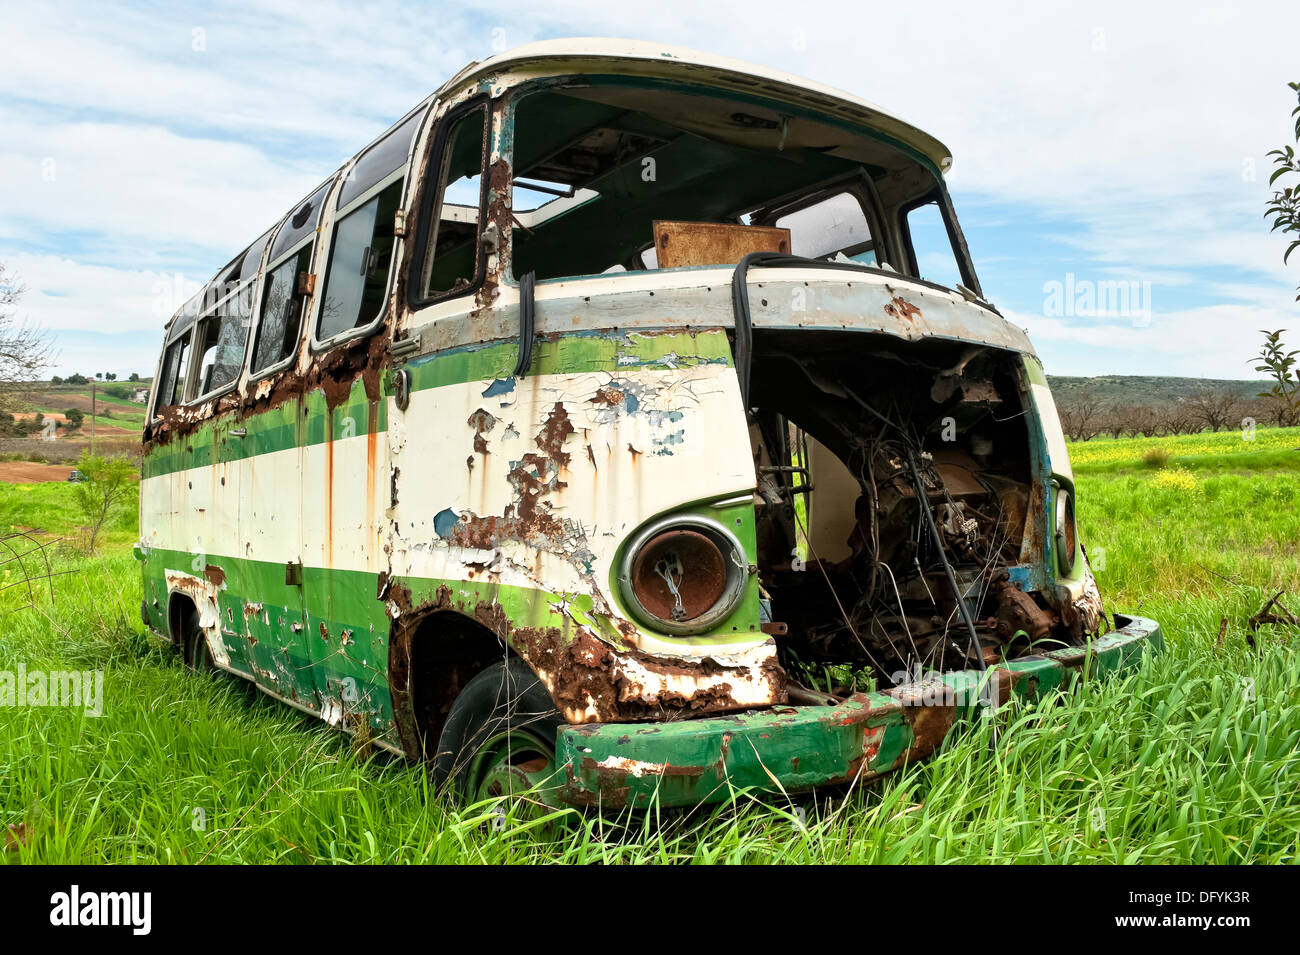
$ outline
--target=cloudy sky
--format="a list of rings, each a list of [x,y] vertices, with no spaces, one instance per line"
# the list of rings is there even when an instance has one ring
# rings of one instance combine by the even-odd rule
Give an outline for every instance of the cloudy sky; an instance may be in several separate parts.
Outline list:
[[[1282,266],[1283,239],[1266,232],[1267,151],[1288,142],[1293,95],[1285,83],[1299,78],[1289,3],[1049,4],[752,2],[732,10],[694,0],[367,4],[261,2],[256,5],[9,3],[4,6],[0,70],[0,258],[29,286],[20,314],[55,334],[59,372],[152,373],[163,323],[180,295],[206,279],[341,163],[464,64],[508,46],[561,36],[624,36],[705,49],[805,75],[875,102],[942,138],[956,158],[948,180],[985,292],[1011,319],[1028,328],[1052,374],[1168,374],[1249,378],[1261,328],[1300,328],[1300,265]],[[1128,315],[1079,314],[1074,296],[1115,280],[1135,283]]]

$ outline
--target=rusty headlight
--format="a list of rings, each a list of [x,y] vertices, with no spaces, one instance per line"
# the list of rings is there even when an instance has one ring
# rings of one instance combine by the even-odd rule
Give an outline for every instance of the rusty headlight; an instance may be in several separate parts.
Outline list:
[[[1072,491],[1058,482],[1056,485],[1055,532],[1054,536],[1058,570],[1063,577],[1070,576],[1074,568],[1077,550],[1077,533],[1074,501]]]
[[[696,515],[680,515],[658,520],[640,530],[625,549],[618,580],[621,596],[634,617],[650,629],[677,635],[696,634],[711,628],[732,614],[742,599],[748,577],[748,566],[741,543],[725,526],[713,519]]]

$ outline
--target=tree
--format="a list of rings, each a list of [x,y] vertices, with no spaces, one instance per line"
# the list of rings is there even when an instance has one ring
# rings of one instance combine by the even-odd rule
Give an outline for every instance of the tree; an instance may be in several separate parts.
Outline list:
[[[1265,339],[1255,370],[1266,373],[1274,380],[1270,388],[1258,396],[1273,399],[1279,425],[1300,425],[1300,373],[1296,369],[1296,350],[1287,351],[1281,340],[1282,329],[1271,332],[1262,329]],[[1285,185],[1273,192],[1264,216],[1273,218],[1270,231],[1280,230],[1291,239],[1283,255],[1284,265],[1300,244],[1300,186]],[[1300,175],[1300,166],[1294,146],[1288,145],[1267,154],[1273,158],[1275,168],[1269,180],[1270,187],[1286,177]],[[1300,144],[1300,104],[1290,112],[1294,122],[1294,140]],[[1300,82],[1292,82],[1287,85],[1300,98]],[[1295,298],[1300,302],[1300,293]]]
[[[131,382],[138,382],[140,379],[139,373],[133,372],[129,374],[128,381]]]
[[[74,485],[74,498],[89,530],[88,550],[93,552],[98,537],[104,525],[133,489],[134,464],[128,457],[106,457],[83,451],[76,461],[77,469],[89,479]]]
[[[65,411],[65,415],[71,429],[79,429],[82,425],[84,421],[84,412],[79,409],[74,408],[70,408]]]
[[[1265,343],[1257,360],[1262,363],[1254,367],[1256,371],[1268,373],[1273,380],[1272,386],[1268,391],[1259,393],[1259,397],[1270,398],[1276,403],[1278,424],[1289,426],[1300,424],[1300,373],[1296,366],[1296,356],[1300,350],[1285,351],[1285,346],[1281,341],[1281,334],[1285,329],[1273,331],[1260,330],[1265,337]]]
[[[1063,399],[1060,406],[1060,416],[1063,429],[1071,441],[1087,441],[1101,432],[1101,416],[1103,409],[1103,403],[1099,397],[1091,392],[1077,393]]]
[[[65,384],[78,385],[83,385],[88,383],[89,379],[85,376],[79,373],[75,373],[65,379]]]
[[[1201,424],[1190,406],[1185,403],[1176,401],[1157,409],[1160,418],[1162,430],[1173,435],[1189,434],[1201,431]]]
[[[1240,397],[1228,388],[1219,388],[1207,388],[1191,396],[1188,400],[1188,408],[1194,419],[1213,432],[1217,432],[1234,426],[1240,418]]]
[[[1284,253],[1283,260],[1285,265],[1290,255],[1300,244],[1300,189],[1291,185],[1274,191],[1264,217],[1273,216],[1271,231],[1281,230],[1294,236]],[[1300,166],[1293,146],[1288,145],[1283,148],[1271,151],[1268,155],[1273,157],[1275,167],[1268,184],[1272,187],[1278,180],[1288,176],[1300,175]],[[1291,114],[1294,120],[1294,139],[1300,144],[1300,105],[1296,105]],[[1300,99],[1300,82],[1292,82],[1287,85]],[[1300,302],[1300,293],[1296,298]]]
[[[4,264],[0,262],[0,411],[12,412],[16,406],[29,399],[28,393],[30,384],[40,378],[51,361],[48,337],[35,326],[15,323],[16,308],[26,290],[17,276],[8,271]]]

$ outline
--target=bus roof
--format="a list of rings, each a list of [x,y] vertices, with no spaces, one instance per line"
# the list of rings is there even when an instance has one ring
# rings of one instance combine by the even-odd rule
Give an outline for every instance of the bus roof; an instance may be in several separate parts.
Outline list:
[[[549,72],[571,65],[576,73],[601,72],[641,75],[647,72],[720,83],[787,99],[833,115],[840,115],[891,136],[923,155],[942,171],[951,166],[951,153],[940,140],[872,103],[835,88],[793,74],[736,59],[687,48],[629,39],[591,37],[555,39],[520,46],[466,66],[436,92],[439,98],[463,86],[493,74],[516,73],[525,75],[538,67]]]

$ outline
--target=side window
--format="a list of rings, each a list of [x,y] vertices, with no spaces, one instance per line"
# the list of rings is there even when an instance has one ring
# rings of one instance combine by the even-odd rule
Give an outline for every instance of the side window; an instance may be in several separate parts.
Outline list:
[[[910,240],[910,255],[915,266],[917,277],[954,289],[962,280],[955,252],[945,224],[942,212],[937,202],[931,201],[912,208],[906,215],[907,234]]]
[[[300,337],[302,312],[304,296],[298,294],[298,275],[309,271],[312,245],[308,244],[267,273],[264,285],[263,299],[251,370],[256,374],[288,358],[297,348]]]
[[[869,225],[860,201],[849,192],[841,192],[775,219],[775,227],[790,229],[792,254],[812,258],[820,258],[840,253],[854,261],[875,266],[878,262]]]
[[[435,204],[431,211],[423,263],[422,297],[427,298],[458,292],[473,285],[480,268],[480,249],[477,241],[486,150],[487,109],[485,105],[471,110],[455,120],[444,140],[435,195]]]
[[[248,291],[243,290],[228,297],[208,316],[201,320],[197,332],[199,363],[196,396],[205,396],[234,382],[242,370],[251,311],[246,302]]]
[[[394,222],[401,198],[402,183],[400,179],[341,218],[335,229],[316,337],[322,341],[356,328],[370,324],[382,312],[395,241]]]
[[[188,370],[188,353],[192,332],[186,332],[183,336],[167,347],[164,359],[158,393],[156,410],[182,403]]]

